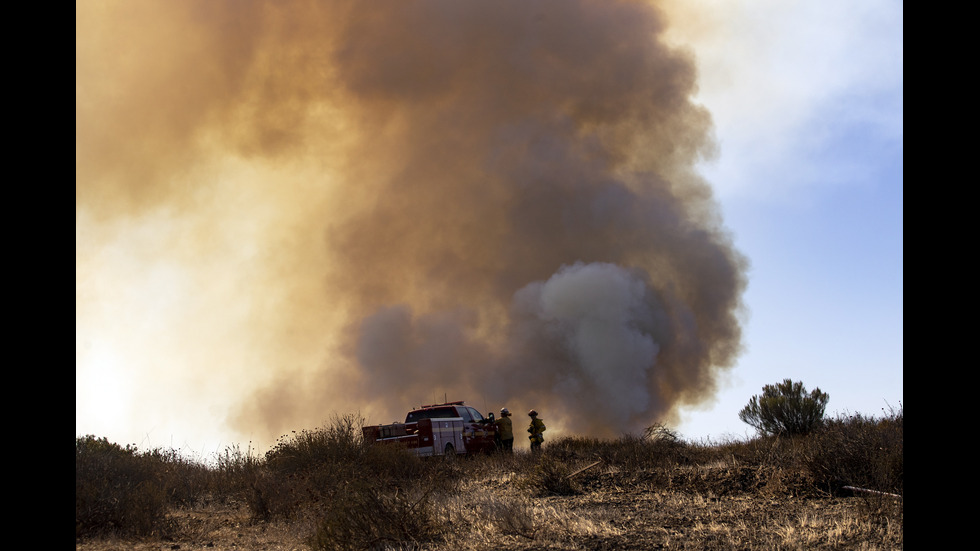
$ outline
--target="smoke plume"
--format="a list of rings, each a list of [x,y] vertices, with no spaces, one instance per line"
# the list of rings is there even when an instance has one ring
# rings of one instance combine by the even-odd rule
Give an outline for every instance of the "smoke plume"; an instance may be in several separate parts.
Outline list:
[[[482,410],[537,408],[552,430],[609,437],[675,419],[680,407],[710,400],[720,373],[732,366],[740,350],[740,315],[746,260],[734,250],[707,183],[695,171],[698,162],[714,153],[709,113],[691,100],[697,89],[693,57],[663,42],[667,18],[655,4],[631,1],[371,2],[335,1],[86,2],[76,5],[76,408],[83,412],[111,376],[121,412],[135,422],[166,426],[182,414],[259,440],[318,425],[333,412],[359,411],[369,422],[391,422],[417,404],[460,398]]]

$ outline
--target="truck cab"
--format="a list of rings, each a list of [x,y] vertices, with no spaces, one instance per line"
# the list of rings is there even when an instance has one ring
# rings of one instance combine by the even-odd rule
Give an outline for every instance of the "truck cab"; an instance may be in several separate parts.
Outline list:
[[[406,426],[424,419],[431,419],[436,422],[440,419],[462,419],[463,429],[458,435],[458,441],[454,442],[454,447],[457,453],[489,453],[495,449],[496,426],[491,419],[484,418],[480,412],[472,407],[464,405],[462,401],[423,406],[408,413],[405,420]]]

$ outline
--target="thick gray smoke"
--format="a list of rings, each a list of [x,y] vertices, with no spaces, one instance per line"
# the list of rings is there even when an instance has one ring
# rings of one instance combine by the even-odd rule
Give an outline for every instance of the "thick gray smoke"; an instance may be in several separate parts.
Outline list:
[[[79,31],[77,62],[76,208],[96,227],[122,218],[139,220],[162,210],[186,222],[190,236],[159,252],[204,277],[244,269],[231,337],[252,354],[236,364],[208,364],[245,385],[228,408],[227,422],[242,434],[276,435],[316,425],[334,411],[359,411],[373,422],[397,420],[411,405],[460,398],[483,410],[536,408],[554,429],[607,437],[675,418],[679,407],[711,399],[719,372],[733,365],[740,348],[739,318],[746,265],[724,230],[710,188],[695,172],[696,162],[713,153],[708,113],[690,100],[696,90],[695,60],[661,41],[667,21],[653,2],[558,0],[521,2],[297,2],[121,3],[94,15],[81,8],[79,19],[114,16],[101,35]],[[215,238],[245,218],[256,221],[240,232],[244,253],[218,265],[214,259]],[[145,45],[124,24],[148,25],[158,39],[179,28],[182,38]],[[127,62],[108,54],[123,43],[129,48]]]
[[[574,401],[578,408],[571,413],[576,426],[585,426],[592,430],[600,430],[609,420],[648,421],[652,411],[659,404],[648,388],[652,373],[656,368],[659,344],[670,339],[665,312],[642,278],[612,264],[593,263],[562,268],[545,283],[533,283],[522,289],[515,295],[515,318],[519,327],[527,333],[520,336],[524,350],[540,348],[536,343],[547,343],[558,366],[538,376],[532,364],[528,377],[545,390]],[[601,419],[596,419],[598,426],[587,426],[602,411]]]

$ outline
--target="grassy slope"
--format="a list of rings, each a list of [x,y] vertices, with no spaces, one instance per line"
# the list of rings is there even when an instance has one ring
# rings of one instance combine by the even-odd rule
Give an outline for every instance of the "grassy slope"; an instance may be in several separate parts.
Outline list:
[[[709,549],[833,548],[890,549],[903,547],[903,500],[871,494],[854,495],[843,486],[852,485],[902,494],[902,412],[881,419],[853,418],[833,420],[818,433],[792,439],[759,438],[746,442],[687,444],[668,432],[608,441],[570,438],[549,442],[540,456],[521,453],[445,461],[438,459],[420,460],[393,448],[363,446],[358,438],[359,419],[344,417],[321,429],[291,436],[262,458],[232,449],[212,464],[200,465],[163,452],[141,452],[89,437],[76,440],[76,548],[91,551],[113,549],[160,549],[161,544],[187,549],[595,549],[651,549],[670,547]],[[121,504],[124,510],[114,511],[110,504]]]

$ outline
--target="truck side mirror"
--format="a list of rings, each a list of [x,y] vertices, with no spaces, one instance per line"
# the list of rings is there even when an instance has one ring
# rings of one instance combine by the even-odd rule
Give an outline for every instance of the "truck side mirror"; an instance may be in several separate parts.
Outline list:
[[[489,421],[489,422],[493,423],[495,421],[495,417],[493,412],[490,412],[487,417]]]

